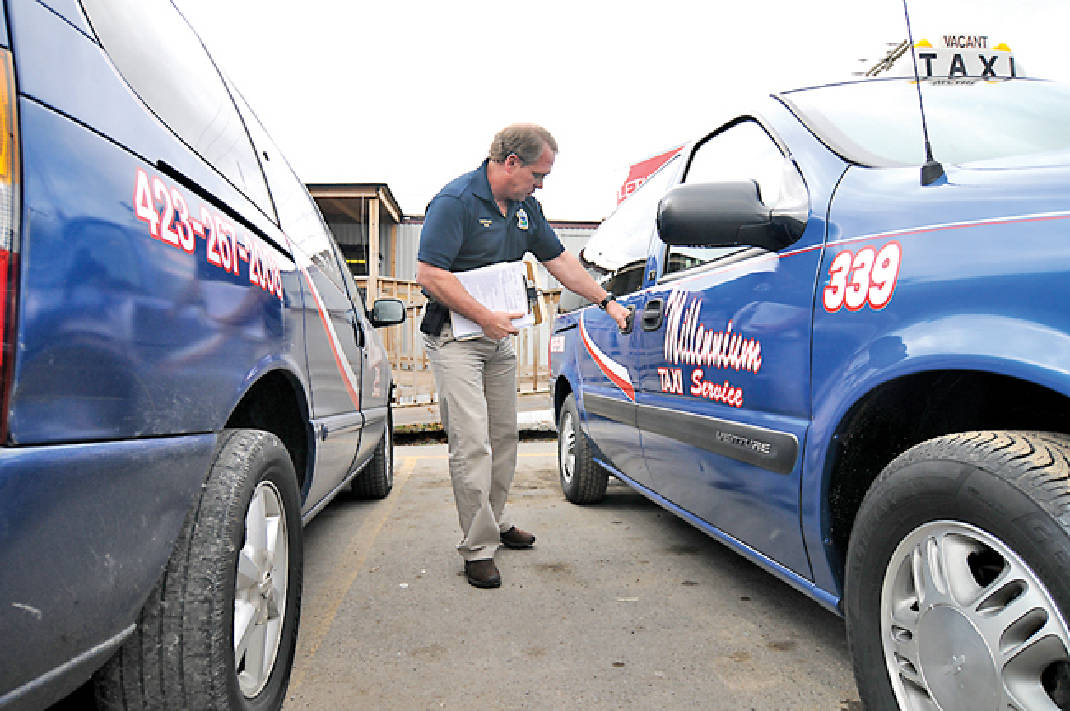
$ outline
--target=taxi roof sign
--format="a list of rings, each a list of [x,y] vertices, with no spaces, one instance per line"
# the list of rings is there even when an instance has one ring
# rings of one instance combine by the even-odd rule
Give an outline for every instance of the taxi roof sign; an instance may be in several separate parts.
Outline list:
[[[1007,79],[1017,76],[1017,70],[1012,52],[1006,43],[991,44],[988,35],[944,34],[935,43],[923,38],[914,44],[919,79],[939,83]]]
[[[936,40],[922,38],[915,42],[913,47],[919,79],[932,83],[973,83],[979,80],[994,81],[1022,76],[1022,67],[1016,61],[1007,42],[993,42],[989,35],[973,34],[935,34]],[[888,51],[889,52],[863,74],[872,77],[886,72],[904,76],[913,75],[914,70],[909,53],[910,45],[909,40],[903,40]]]

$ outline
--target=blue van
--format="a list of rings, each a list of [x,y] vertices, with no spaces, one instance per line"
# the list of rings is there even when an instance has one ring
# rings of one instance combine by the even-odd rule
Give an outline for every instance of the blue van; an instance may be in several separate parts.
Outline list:
[[[375,327],[402,322],[403,303],[384,298],[368,310],[311,198],[254,115],[170,0],[5,0],[0,5],[0,314],[2,327],[0,441],[0,709],[43,708],[94,677],[98,705],[105,708],[279,708],[284,700],[297,638],[302,571],[301,526],[342,490],[380,498],[392,488],[391,371]]]
[[[624,201],[593,235],[582,253],[607,290],[634,313],[625,332],[598,307],[564,294],[549,345],[563,493],[572,503],[591,504],[603,499],[610,474],[843,617],[860,698],[865,709],[917,711],[1070,709],[1070,309],[1070,123],[1070,85],[1020,78],[997,80],[986,77],[919,81],[911,77],[848,82],[770,94],[716,122]],[[919,99],[923,93],[928,129],[923,135]]]

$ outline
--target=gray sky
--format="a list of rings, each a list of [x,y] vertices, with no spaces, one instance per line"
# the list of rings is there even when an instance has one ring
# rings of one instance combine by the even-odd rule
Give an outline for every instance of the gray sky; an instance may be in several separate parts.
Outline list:
[[[901,0],[753,0],[746,2],[547,0],[522,4],[504,0],[344,2],[337,0],[176,0],[305,182],[387,182],[406,214],[422,214],[428,201],[445,182],[479,164],[495,131],[509,123],[528,120],[546,125],[562,149],[544,189],[536,193],[550,219],[599,220],[611,212],[629,165],[704,134],[753,94],[847,78],[882,55],[886,43],[906,38]],[[912,0],[910,7],[915,39],[951,33],[988,35],[992,43],[1005,42],[1028,73],[1070,80],[1070,66],[1061,32],[1070,25],[1070,2],[1063,0]]]

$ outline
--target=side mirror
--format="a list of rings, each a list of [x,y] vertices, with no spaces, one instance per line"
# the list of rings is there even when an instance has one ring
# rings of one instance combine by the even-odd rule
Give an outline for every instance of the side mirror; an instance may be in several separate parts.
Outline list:
[[[393,298],[377,299],[374,303],[369,318],[375,328],[399,324],[405,321],[406,315],[405,305],[401,300]]]
[[[660,239],[667,244],[685,246],[756,246],[771,251],[777,251],[795,242],[801,235],[805,227],[806,218],[805,209],[781,211],[767,207],[762,201],[757,183],[753,181],[679,185],[668,192],[658,205],[657,226]]]

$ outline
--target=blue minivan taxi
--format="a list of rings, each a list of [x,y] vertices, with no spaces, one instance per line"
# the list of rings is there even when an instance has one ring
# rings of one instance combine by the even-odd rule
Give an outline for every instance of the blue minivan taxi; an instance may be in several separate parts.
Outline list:
[[[0,6],[0,394],[0,709],[41,709],[91,679],[99,708],[277,709],[284,699],[297,638],[302,572],[301,527],[341,490],[381,498],[392,488],[391,370],[375,327],[400,323],[406,314],[400,300],[382,299],[368,308],[310,196],[252,111],[170,0],[5,0]]]
[[[564,295],[550,343],[562,489],[569,500],[586,505],[601,500],[611,474],[844,617],[859,694],[866,708],[918,711],[1070,709],[1070,250],[1070,86],[1025,78],[956,77],[917,81],[914,77],[851,82],[778,92],[716,122],[623,202],[592,236],[582,255],[619,302],[635,312],[625,332],[598,307]],[[923,95],[928,135],[924,134],[918,94]]]

